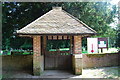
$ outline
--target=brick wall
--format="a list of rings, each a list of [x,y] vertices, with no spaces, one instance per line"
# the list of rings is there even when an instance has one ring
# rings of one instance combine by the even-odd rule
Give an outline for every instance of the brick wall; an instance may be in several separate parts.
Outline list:
[[[40,75],[43,71],[43,56],[41,56],[41,36],[34,36],[33,39],[33,53],[34,51],[33,58],[33,74],[36,75]]]
[[[2,55],[4,56],[0,56],[2,59],[2,70],[4,71],[5,70],[9,71],[10,70],[14,71],[15,70],[30,70],[32,73],[33,68],[32,70],[33,66],[33,55]]]
[[[104,55],[102,54],[97,55],[91,54],[82,54],[83,58],[82,56],[82,60],[83,68],[87,68],[100,67],[114,66],[118,66],[119,65],[120,67],[120,53],[109,53]],[[2,70],[25,70],[29,69],[27,70],[32,70],[33,66],[33,55],[4,55],[4,56],[0,56],[1,57],[2,57]]]
[[[82,57],[79,56],[83,54],[79,54],[82,52],[82,42],[81,38],[83,37],[79,36],[74,36],[74,49],[73,47],[74,52],[72,61],[73,65],[73,70],[75,74],[82,74]],[[75,54],[76,54],[76,55],[75,56]],[[76,57],[77,56],[79,57]]]
[[[72,64],[73,68],[74,74],[79,75],[83,74],[82,73],[83,66],[82,65],[82,54],[75,54],[72,56],[72,60],[73,66]]]
[[[82,43],[81,36],[74,36],[74,47],[73,51],[74,49],[74,54],[80,54],[82,51]]]
[[[82,61],[83,65],[83,68],[87,68],[100,67],[105,67],[114,66],[118,66],[119,65],[120,66],[119,64],[120,60],[120,56],[119,58],[120,54],[120,53],[108,53],[106,54],[83,54],[83,63]]]

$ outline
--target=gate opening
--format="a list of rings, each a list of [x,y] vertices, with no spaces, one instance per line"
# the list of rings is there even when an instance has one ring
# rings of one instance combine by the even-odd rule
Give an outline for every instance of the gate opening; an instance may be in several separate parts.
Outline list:
[[[59,38],[53,39],[49,39],[47,38],[46,50],[45,55],[45,70],[71,70],[72,68],[72,56],[70,52],[70,39],[69,38],[63,39],[57,39]]]

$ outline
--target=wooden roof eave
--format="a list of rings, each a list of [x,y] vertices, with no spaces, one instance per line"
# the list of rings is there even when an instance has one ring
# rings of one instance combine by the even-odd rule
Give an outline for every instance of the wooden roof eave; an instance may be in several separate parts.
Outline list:
[[[75,36],[76,35],[80,35],[84,36],[89,35],[90,36],[98,34],[96,33],[65,33],[59,34],[61,33],[57,34],[53,33],[55,34],[51,33],[49,33],[39,34],[34,33],[32,34],[28,33],[30,34],[24,33],[17,33],[18,36],[23,37],[31,37],[36,35],[36,36],[40,35],[38,36],[47,35],[70,35]]]

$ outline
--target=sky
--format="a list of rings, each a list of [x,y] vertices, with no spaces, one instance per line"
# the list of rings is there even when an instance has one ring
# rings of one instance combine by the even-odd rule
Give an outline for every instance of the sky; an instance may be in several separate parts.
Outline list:
[[[110,3],[114,5],[114,4],[117,5],[120,0],[112,0]]]

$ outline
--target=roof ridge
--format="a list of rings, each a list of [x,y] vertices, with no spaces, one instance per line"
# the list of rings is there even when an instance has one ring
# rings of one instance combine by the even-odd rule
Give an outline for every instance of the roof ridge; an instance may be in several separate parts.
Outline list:
[[[96,33],[98,33],[90,27],[88,26],[83,22],[77,18],[70,14],[64,10],[61,10],[64,12],[68,15],[73,18],[79,22],[92,31]]]

